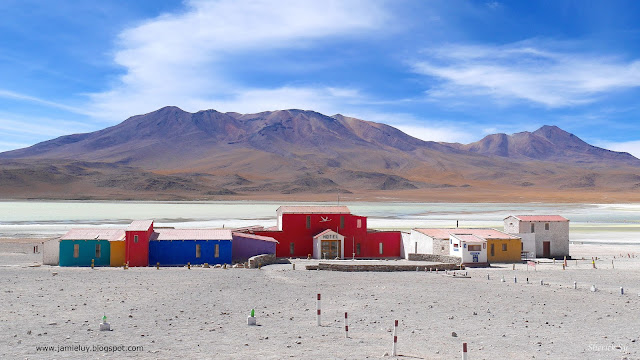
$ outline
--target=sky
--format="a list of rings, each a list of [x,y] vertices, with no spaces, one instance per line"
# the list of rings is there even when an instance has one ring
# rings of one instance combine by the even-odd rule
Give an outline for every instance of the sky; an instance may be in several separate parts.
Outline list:
[[[273,0],[172,1],[4,0],[0,3],[0,151],[20,148],[63,135],[93,131],[118,124],[130,116],[147,113],[172,104],[190,112],[209,109],[245,113],[285,109],[313,110],[327,115],[340,114],[391,125],[424,140],[470,143],[490,134],[533,131],[544,125],[555,125],[595,145],[640,156],[640,2],[616,0],[486,1],[438,0]]]

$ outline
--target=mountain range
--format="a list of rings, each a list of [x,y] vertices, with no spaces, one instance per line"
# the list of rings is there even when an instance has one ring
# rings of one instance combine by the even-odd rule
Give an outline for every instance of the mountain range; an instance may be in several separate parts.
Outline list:
[[[598,148],[555,126],[544,126],[533,132],[489,135],[474,143],[466,144],[423,141],[390,126],[340,115],[327,116],[317,112],[293,109],[246,114],[208,110],[191,113],[169,106],[147,114],[134,116],[117,125],[94,132],[64,136],[21,149],[0,153],[0,198],[141,199],[274,199],[319,200],[335,199],[337,194],[354,200],[485,201],[616,201],[640,198],[640,160],[629,154]]]

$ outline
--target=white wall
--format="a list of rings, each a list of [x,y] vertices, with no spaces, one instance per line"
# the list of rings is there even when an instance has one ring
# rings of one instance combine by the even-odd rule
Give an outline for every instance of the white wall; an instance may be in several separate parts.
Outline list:
[[[411,244],[411,233],[407,233],[403,232],[401,234],[402,243],[401,252],[401,257],[407,259],[408,259],[408,254],[411,253],[410,242]]]
[[[433,239],[430,237],[418,231],[412,230],[410,234],[410,240],[407,247],[405,249],[406,253],[429,254],[433,254]]]
[[[521,239],[523,246],[523,251],[529,252],[529,256],[532,258],[537,258],[536,254],[537,254],[536,250],[537,246],[536,243],[535,234],[533,233],[520,233],[516,234],[513,234],[521,238]]]
[[[42,246],[43,260],[43,265],[52,265],[56,266],[59,265],[59,239],[55,239],[44,242]]]

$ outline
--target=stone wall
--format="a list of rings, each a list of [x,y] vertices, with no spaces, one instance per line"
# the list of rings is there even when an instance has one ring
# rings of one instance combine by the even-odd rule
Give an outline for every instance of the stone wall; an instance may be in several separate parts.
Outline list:
[[[409,254],[408,260],[413,261],[423,261],[438,262],[450,264],[454,264],[459,265],[461,262],[461,258],[457,257],[444,255],[428,254]]]
[[[325,270],[332,271],[355,272],[386,272],[409,271],[432,271],[455,270],[460,269],[459,265],[449,263],[443,264],[420,265],[416,266],[412,265],[365,264],[346,264],[324,263],[320,263],[316,265],[305,266],[307,270]]]
[[[280,262],[276,259],[275,254],[263,254],[261,255],[254,256],[248,259],[249,268],[256,268],[267,265],[272,264]]]

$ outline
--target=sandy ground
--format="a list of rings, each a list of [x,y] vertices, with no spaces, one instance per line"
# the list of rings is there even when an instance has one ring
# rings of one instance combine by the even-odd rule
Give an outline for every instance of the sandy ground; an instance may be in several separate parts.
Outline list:
[[[535,270],[523,264],[498,266],[487,269],[468,269],[471,278],[453,278],[444,274],[417,272],[380,273],[347,273],[304,270],[305,260],[297,260],[295,272],[290,265],[273,265],[258,269],[150,268],[98,268],[29,267],[41,260],[41,255],[16,250],[20,246],[1,243],[0,248],[0,352],[1,359],[122,358],[149,359],[195,358],[238,359],[356,359],[379,358],[391,351],[393,321],[399,319],[397,359],[459,359],[463,342],[469,343],[469,359],[640,359],[640,257],[628,258],[627,253],[640,256],[640,246],[571,245],[571,253],[589,260],[568,261],[569,268],[563,271],[561,263],[548,261],[537,265]],[[322,293],[322,326],[316,326],[316,293]],[[114,331],[101,332],[98,325],[105,313]],[[106,351],[94,347],[143,347],[137,351]],[[246,316],[255,307],[258,326],[246,326]],[[350,338],[344,338],[344,311],[349,313]],[[60,347],[87,346],[88,350],[56,352]],[[591,256],[598,256],[597,269],[592,269]],[[38,346],[53,346],[53,351],[38,351]],[[590,284],[596,284],[597,292],[589,291]],[[620,295],[620,286],[624,287],[625,295]],[[572,289],[575,280],[579,289]]]

